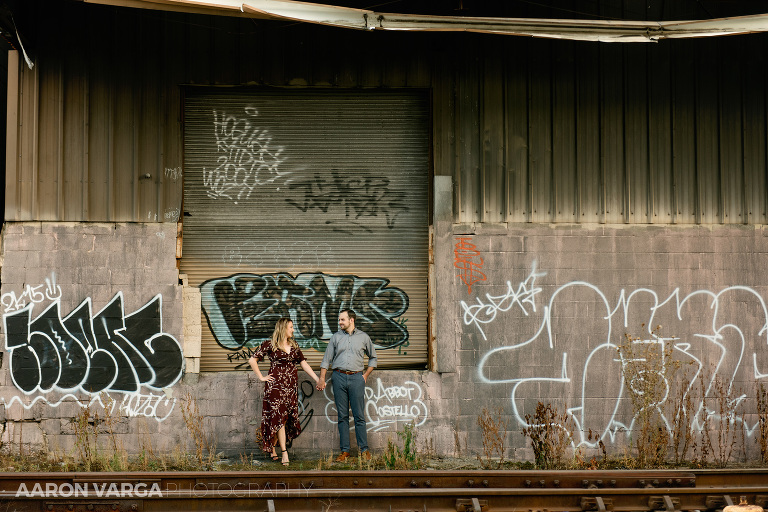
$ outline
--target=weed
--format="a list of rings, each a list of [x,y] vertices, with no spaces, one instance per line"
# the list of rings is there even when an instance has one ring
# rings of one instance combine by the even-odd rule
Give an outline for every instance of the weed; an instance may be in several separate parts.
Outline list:
[[[433,459],[437,457],[437,452],[434,445],[434,438],[429,438],[424,442],[423,447],[422,453],[424,458],[428,460]]]
[[[462,452],[461,447],[461,443],[460,434],[458,428],[456,424],[453,425],[454,441],[454,454],[456,457],[460,457]]]
[[[497,467],[501,467],[504,461],[505,453],[505,445],[508,429],[508,420],[503,417],[503,409],[499,408],[495,410],[496,416],[494,418],[487,408],[483,408],[482,412],[477,421],[481,430],[484,458],[478,457],[483,467],[487,469],[492,466],[491,460],[498,455],[498,462]]]
[[[115,430],[116,425],[119,420],[119,409],[116,406],[116,401],[111,396],[107,395],[108,400],[103,405],[104,416],[102,422],[106,431],[112,451],[111,459],[106,464],[109,469],[113,471],[123,471],[127,469],[128,463],[128,456],[127,452],[124,448],[122,441],[118,439]],[[118,410],[117,415],[115,412],[116,408]]]
[[[672,398],[670,416],[672,418],[671,431],[671,440],[675,464],[682,464],[686,458],[688,453],[695,445],[695,438],[691,426],[691,422],[694,417],[694,402],[690,387],[680,386],[678,390]],[[689,375],[687,369],[685,373],[682,377],[682,382],[690,382],[693,380]]]
[[[181,409],[184,422],[193,439],[195,450],[195,456],[200,468],[211,466],[215,457],[215,447],[205,427],[204,417],[200,414],[197,399],[188,394],[182,402]],[[208,457],[205,456],[207,452]]]
[[[569,417],[566,412],[559,414],[556,408],[549,403],[545,405],[541,402],[538,402],[534,415],[526,414],[525,421],[527,426],[522,430],[522,434],[530,439],[531,446],[533,450],[536,468],[550,469],[562,466],[566,449],[572,445],[572,437]],[[603,447],[603,453],[605,457],[604,445],[600,442]]]
[[[701,434],[699,441],[694,443],[692,463],[693,467],[703,468],[709,466],[709,457],[713,450],[711,438],[710,425],[710,416],[707,411],[703,398],[707,395],[706,382],[710,379],[702,374],[699,380],[699,393],[702,400],[695,417],[694,422]]]
[[[376,457],[374,456],[369,460],[365,460],[361,453],[357,458],[357,469],[360,471],[365,470],[369,471],[373,469],[375,463]]]
[[[661,325],[652,330],[648,339],[644,339],[625,333],[623,344],[617,348],[621,363],[623,380],[634,411],[633,428],[630,435],[636,451],[637,467],[657,467],[664,464],[669,446],[670,434],[663,418],[662,407],[669,393],[669,383],[674,381],[675,375],[683,364],[672,357],[673,346],[670,342],[677,338],[661,336]]]
[[[403,431],[397,431],[397,435],[402,443],[402,448],[393,443],[391,439],[388,440],[386,452],[383,457],[384,466],[388,469],[418,469],[422,463],[416,447],[416,438],[415,425],[411,423],[404,424]]]
[[[760,448],[761,463],[768,463],[768,392],[762,382],[761,382],[757,388],[757,402],[758,424],[758,440]]]
[[[95,470],[98,434],[98,425],[99,421],[97,412],[91,410],[91,403],[82,406],[77,416],[71,419],[75,433],[75,445],[79,459],[85,471],[90,471]]]
[[[739,436],[739,429],[743,430],[743,422],[736,422],[736,409],[741,400],[732,400],[730,385],[721,378],[719,374],[715,374],[711,387],[710,405],[715,407],[711,410],[705,411],[708,416],[715,419],[714,432],[715,443],[713,445],[715,462],[718,467],[724,468],[730,459]]]

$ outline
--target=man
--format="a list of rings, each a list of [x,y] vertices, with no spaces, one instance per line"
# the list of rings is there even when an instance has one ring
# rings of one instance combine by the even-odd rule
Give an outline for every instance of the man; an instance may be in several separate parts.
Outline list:
[[[332,383],[335,403],[337,411],[341,454],[335,459],[338,463],[348,459],[350,455],[349,414],[350,405],[354,418],[356,439],[361,458],[371,460],[367,442],[367,428],[364,414],[365,400],[365,385],[369,376],[377,364],[376,352],[368,335],[355,327],[356,314],[352,310],[348,309],[341,312],[338,319],[340,330],[333,335],[328,343],[322,363],[317,389],[323,391],[326,386],[326,373],[329,368],[333,370]],[[366,369],[365,362],[366,355],[368,360]]]

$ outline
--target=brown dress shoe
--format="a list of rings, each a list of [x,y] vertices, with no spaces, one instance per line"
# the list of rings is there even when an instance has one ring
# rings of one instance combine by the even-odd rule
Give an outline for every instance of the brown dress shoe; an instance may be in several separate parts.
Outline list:
[[[337,462],[343,462],[347,460],[349,458],[350,454],[349,452],[343,452],[334,460]]]
[[[364,460],[369,461],[370,461],[372,457],[370,451],[366,450],[367,451],[362,452],[361,456]]]

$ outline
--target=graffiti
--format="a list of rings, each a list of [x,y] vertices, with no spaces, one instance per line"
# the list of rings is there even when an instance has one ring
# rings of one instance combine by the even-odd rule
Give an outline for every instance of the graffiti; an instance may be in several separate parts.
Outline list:
[[[233,244],[229,244],[224,248],[222,260],[227,266],[245,266],[267,268],[280,268],[289,273],[296,271],[305,271],[322,268],[327,269],[333,269],[338,268],[338,263],[333,257],[332,247],[328,244],[305,241],[283,242],[277,241],[270,241],[263,244],[248,242]]]
[[[34,304],[30,304],[20,310],[4,315],[5,347],[8,352],[11,376],[14,385],[24,393],[59,391],[64,393],[81,391],[92,394],[104,391],[135,393],[143,386],[156,390],[175,384],[180,379],[184,363],[181,346],[176,339],[162,330],[162,296],[158,295],[140,309],[126,316],[121,291],[100,311],[94,316],[91,311],[91,299],[87,298],[63,320],[60,315],[60,300],[56,300],[33,320],[32,315]]]
[[[398,351],[398,355],[407,355],[407,351],[405,350],[410,344],[410,340],[405,340],[405,341],[397,345]],[[395,320],[395,321],[405,329],[407,330],[407,324],[408,318],[401,317]],[[387,346],[391,346],[399,340],[392,338],[385,338],[382,345]]]
[[[45,284],[34,286],[27,285],[22,293],[18,297],[13,291],[3,294],[0,298],[0,303],[5,307],[4,312],[6,313],[24,308],[28,303],[33,304],[38,304],[48,300],[58,300],[61,296],[61,290],[60,286],[56,284],[55,274],[52,273],[50,278],[45,278]]]
[[[178,208],[167,208],[164,213],[164,218],[168,221],[174,221],[178,220],[180,213],[180,209]]]
[[[227,353],[227,359],[229,363],[240,361],[245,361],[236,365],[233,369],[240,369],[244,367],[249,366],[248,360],[257,352],[258,348],[256,347],[251,347]]]
[[[517,305],[526,316],[528,315],[527,307],[531,308],[534,313],[536,311],[535,298],[542,290],[534,285],[537,278],[545,276],[547,273],[536,273],[535,263],[527,279],[519,284],[516,291],[510,281],[507,281],[507,290],[503,295],[493,296],[486,294],[486,303],[478,297],[475,304],[468,305],[464,300],[460,302],[464,313],[463,317],[465,325],[475,325],[485,340],[486,336],[480,324],[492,323],[499,312],[506,312]]]
[[[468,237],[460,237],[457,240],[454,250],[454,267],[460,270],[459,276],[468,289],[468,293],[472,294],[472,284],[477,282],[486,280],[486,275],[481,271],[484,261],[479,252],[471,241],[472,239]]]
[[[375,391],[371,388],[366,387],[366,413],[369,430],[378,431],[393,425],[396,431],[398,422],[413,423],[416,427],[425,423],[428,415],[426,404],[422,400],[422,390],[419,385],[408,380],[402,385],[397,385],[386,388],[382,385],[381,379],[377,379],[377,386]]]
[[[377,349],[395,348],[408,340],[408,331],[404,322],[397,321],[408,309],[408,295],[398,288],[388,286],[389,280],[382,278],[363,278],[352,275],[337,276],[320,273],[303,273],[295,276],[285,273],[272,274],[239,274],[224,278],[210,280],[200,285],[203,309],[212,332],[221,347],[234,351],[253,346],[271,335],[276,321],[283,316],[293,319],[296,340],[302,348],[314,348],[324,350],[325,343],[321,344],[317,340],[328,340],[337,329],[338,314],[345,309],[352,309],[357,315],[356,325],[370,336]]]
[[[182,167],[178,166],[173,168],[165,168],[164,173],[165,177],[169,178],[170,180],[175,181],[183,177]]]
[[[273,182],[285,176],[287,172],[281,172],[279,168],[286,158],[282,155],[284,148],[273,144],[271,136],[267,130],[256,125],[254,120],[258,115],[257,109],[246,107],[242,117],[213,110],[213,118],[214,132],[216,137],[217,165],[214,169],[203,168],[203,183],[207,190],[208,196],[213,199],[225,198],[238,201],[248,199],[257,186]]]
[[[364,225],[375,218],[382,217],[389,229],[394,227],[398,216],[409,210],[404,192],[390,190],[390,181],[387,177],[375,178],[370,177],[355,178],[356,173],[342,174],[333,169],[331,179],[317,177],[307,180],[290,182],[289,189],[300,195],[299,201],[287,197],[286,202],[304,212],[314,209],[318,209],[325,214],[339,210],[344,212],[344,220],[339,222],[326,221],[326,224],[334,223],[334,230],[348,233],[352,226],[371,232],[370,228]]]
[[[176,399],[162,395],[150,393],[145,394],[141,393],[127,393],[122,395],[122,399],[119,403],[113,399],[111,401],[111,410],[117,405],[119,412],[127,417],[139,417],[154,418],[160,422],[166,419],[171,413],[176,403]]]
[[[366,386],[365,391],[366,402],[365,411],[367,430],[377,432],[391,427],[396,431],[399,423],[411,423],[418,427],[426,422],[428,415],[428,408],[422,399],[423,393],[421,387],[415,382],[407,381],[400,385],[385,387],[380,379],[376,379],[376,389]],[[331,386],[325,388],[326,403],[325,414],[328,421],[332,423],[337,423],[337,414]]]
[[[0,396],[0,401],[5,407],[9,407],[16,403],[22,406],[25,410],[29,410],[39,402],[55,408],[64,403],[74,403],[82,408],[88,408],[92,409],[98,404],[107,415],[114,415],[115,411],[127,417],[143,417],[162,422],[170,416],[176,404],[176,399],[164,394],[144,393],[140,392],[132,393],[119,393],[114,396],[105,392],[90,395],[89,400],[84,401],[69,393],[65,394],[56,401],[51,401],[45,396],[39,395],[27,401],[17,395],[8,400]]]
[[[308,380],[304,380],[299,384],[298,395],[299,417],[302,432],[306,429],[310,421],[314,415],[314,410],[310,408],[310,399],[314,393],[315,389],[315,383]]]
[[[513,415],[520,424],[526,424],[521,408],[533,385],[539,394],[544,385],[556,396],[563,396],[569,406],[567,411],[576,425],[577,445],[595,446],[602,441],[615,442],[617,434],[632,432],[636,418],[627,412],[629,400],[627,388],[638,383],[625,381],[626,367],[634,361],[617,356],[625,331],[641,324],[646,332],[635,341],[661,353],[671,353],[673,359],[659,358],[658,375],[668,375],[665,367],[673,361],[693,371],[693,375],[680,375],[679,382],[664,381],[661,402],[653,404],[665,424],[671,424],[662,407],[672,396],[691,395],[694,388],[703,390],[694,407],[695,414],[688,418],[690,429],[701,432],[706,426],[706,421],[721,417],[713,407],[716,380],[722,383],[732,404],[746,412],[747,395],[736,389],[735,383],[754,382],[768,377],[768,355],[765,348],[768,343],[768,310],[762,296],[754,289],[742,286],[727,287],[718,292],[699,290],[685,295],[677,288],[665,296],[644,288],[628,292],[622,289],[612,302],[596,285],[576,280],[555,289],[532,330],[518,341],[493,348],[482,357],[477,368],[480,382],[510,386]],[[513,287],[507,282],[507,293],[498,297],[489,297],[470,306],[462,302],[465,325],[476,329],[486,338],[485,332],[500,312],[509,311],[513,304],[519,305],[524,318],[536,311],[533,298],[542,290],[533,286],[534,276],[542,276],[534,269],[513,294]],[[733,417],[724,419],[742,424],[747,435],[751,435],[758,424],[754,416],[737,412]],[[561,328],[564,324],[572,325],[574,315],[580,319],[580,333]],[[650,330],[663,322],[664,328],[676,336],[661,336]],[[491,370],[500,366],[508,369],[505,376]],[[612,387],[610,402],[607,406],[605,390]],[[509,329],[505,329],[504,339],[509,339]],[[599,433],[590,439],[587,432]],[[710,368],[703,361],[713,360]],[[549,363],[529,364],[535,360]]]

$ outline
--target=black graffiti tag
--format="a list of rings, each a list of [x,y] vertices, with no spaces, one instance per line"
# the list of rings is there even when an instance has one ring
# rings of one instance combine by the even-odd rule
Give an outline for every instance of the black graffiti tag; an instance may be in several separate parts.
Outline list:
[[[319,273],[304,273],[294,277],[286,273],[274,274],[240,274],[208,281],[201,285],[203,308],[211,330],[220,346],[230,350],[240,350],[245,344],[270,337],[276,321],[282,317],[290,317],[294,322],[296,340],[305,346],[312,345],[311,341],[328,340],[337,329],[337,316],[343,309],[352,309],[357,315],[357,326],[367,333],[378,347],[387,349],[399,346],[409,340],[406,324],[397,320],[408,309],[408,295],[398,288],[388,286],[389,280],[382,278],[363,278],[352,275],[335,276]]]
[[[87,299],[65,318],[61,319],[58,299],[34,320],[31,316],[34,304],[5,315],[6,349],[9,353],[12,380],[18,389],[26,393],[56,390],[66,392],[82,391],[96,393],[102,391],[137,392],[142,385],[154,389],[162,389],[175,383],[181,377],[184,361],[180,343],[170,335],[162,332],[161,295],[157,296],[140,309],[129,315],[124,314],[122,293],[118,293],[107,306],[94,316],[91,313],[91,299]]]
[[[337,206],[343,209],[346,219],[352,219],[356,221],[366,220],[371,217],[384,217],[388,228],[392,230],[399,215],[409,210],[404,193],[390,189],[390,180],[385,177],[377,178],[373,177],[357,178],[351,178],[334,170],[331,180],[319,177],[307,180],[290,182],[289,189],[301,196],[300,201],[287,197],[286,202],[304,212],[314,208],[318,209],[324,213]]]

